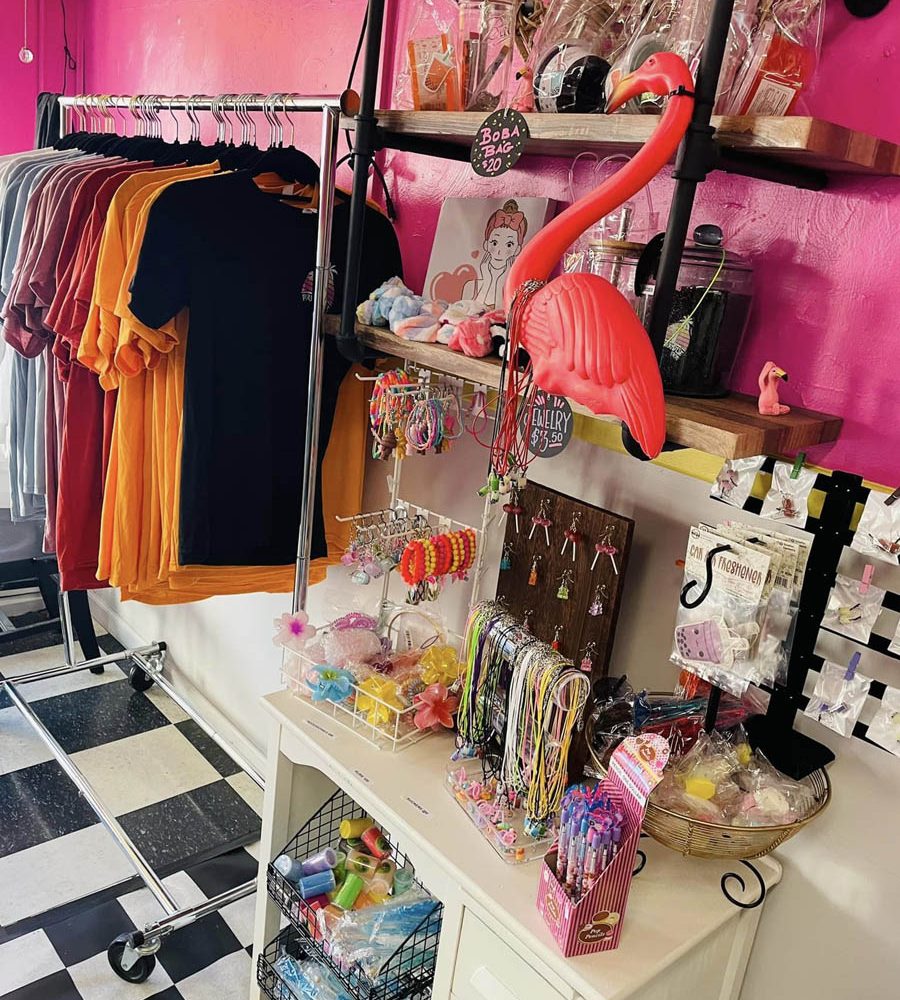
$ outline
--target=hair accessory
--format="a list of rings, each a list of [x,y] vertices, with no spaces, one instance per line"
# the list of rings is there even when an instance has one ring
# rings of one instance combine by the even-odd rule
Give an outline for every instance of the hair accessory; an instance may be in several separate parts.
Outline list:
[[[533,559],[529,575],[528,582],[528,586],[536,586],[538,582],[538,563],[542,557],[540,554],[536,554]]]
[[[576,562],[576,549],[577,545],[582,539],[582,534],[576,529],[581,518],[581,511],[575,511],[569,528],[564,533],[565,538],[563,546],[561,550],[561,555],[565,554],[567,546],[571,543],[572,547],[572,561]]]
[[[588,614],[593,617],[601,616],[604,614],[605,602],[608,598],[608,592],[605,584],[598,584],[595,590],[593,599],[588,609]]]
[[[510,493],[511,500],[503,505],[504,512],[515,517],[516,533],[519,534],[520,523],[519,520],[520,516],[524,511],[519,502],[517,486],[511,485],[507,488]]]
[[[500,563],[500,570],[508,570],[512,568],[512,552],[513,548],[511,543],[506,543],[503,548]]]
[[[432,728],[437,730],[443,727],[452,729],[454,724],[453,715],[459,704],[458,696],[450,694],[446,686],[440,682],[431,685],[415,697],[414,704],[418,707],[413,720],[417,728],[421,730]]]
[[[563,625],[558,625],[555,627],[553,639],[551,643],[551,647],[554,651],[558,651],[560,647],[560,640],[563,630]]]
[[[568,600],[570,595],[569,586],[574,576],[570,570],[565,570],[560,578],[560,584],[557,593],[557,597],[561,600]]]
[[[328,701],[338,703],[344,701],[352,694],[353,684],[355,679],[353,674],[347,670],[323,665],[317,667],[307,675],[306,682],[311,692],[313,702]]]
[[[579,665],[581,670],[587,673],[591,673],[593,669],[593,656],[596,650],[596,642],[592,641],[586,645],[581,661]]]
[[[316,627],[309,623],[308,615],[301,610],[294,614],[284,614],[273,622],[277,630],[272,642],[277,646],[282,646],[295,652],[300,652],[308,641],[316,635]]]
[[[615,556],[618,551],[617,547],[611,544],[612,529],[608,528],[604,533],[601,539],[595,543],[595,556],[591,566],[591,572],[595,568],[600,555],[607,555],[610,559],[614,573],[618,576],[618,571]]]
[[[530,540],[539,526],[544,528],[547,547],[550,547],[549,527],[553,524],[552,520],[547,516],[547,501],[542,499],[537,514],[532,517],[532,528],[528,537]]]

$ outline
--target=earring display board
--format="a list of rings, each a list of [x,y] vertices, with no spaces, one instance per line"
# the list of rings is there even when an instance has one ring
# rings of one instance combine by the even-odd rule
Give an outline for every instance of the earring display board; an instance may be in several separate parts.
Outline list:
[[[519,526],[512,512],[507,517],[504,554],[496,594],[504,599],[508,611],[526,620],[532,634],[551,644],[557,636],[559,651],[579,665],[586,656],[590,659],[593,679],[607,675],[634,527],[632,519],[564,495],[540,484],[530,482],[517,498]],[[577,531],[574,562],[572,555],[572,541],[566,535]],[[569,594],[565,599],[559,596],[561,588]]]

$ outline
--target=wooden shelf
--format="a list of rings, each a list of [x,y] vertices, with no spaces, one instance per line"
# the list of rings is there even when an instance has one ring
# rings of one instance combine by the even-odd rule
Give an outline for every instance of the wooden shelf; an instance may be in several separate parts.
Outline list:
[[[713,119],[720,147],[731,153],[744,155],[743,160],[788,164],[830,172],[862,173],[880,176],[900,176],[900,145],[815,118],[797,116],[775,117],[717,117]],[[637,115],[529,114],[527,118],[531,135],[526,152],[541,155],[572,155],[573,149],[604,154],[635,151],[648,139],[658,121],[657,117]],[[380,129],[397,136],[446,141],[462,146],[471,144],[475,131],[485,116],[477,111],[463,113],[376,111]],[[353,129],[354,119],[345,118],[341,127]]]
[[[770,417],[759,415],[754,397],[735,393],[721,399],[695,399],[667,396],[667,436],[670,441],[683,447],[696,449],[725,458],[742,458],[761,454],[782,455],[837,440],[843,420],[839,417],[797,407],[784,417]],[[357,325],[357,334],[362,343],[384,354],[414,362],[424,367],[495,388],[499,387],[500,361],[496,358],[469,358],[442,345],[419,343],[401,339],[384,329]],[[326,327],[331,334],[337,333],[340,321],[334,315],[326,318]],[[573,409],[594,419],[614,419],[598,417],[576,403]]]

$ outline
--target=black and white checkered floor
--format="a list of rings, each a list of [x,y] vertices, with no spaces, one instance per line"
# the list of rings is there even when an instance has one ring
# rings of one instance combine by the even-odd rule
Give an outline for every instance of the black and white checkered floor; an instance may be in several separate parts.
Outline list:
[[[247,995],[251,974],[250,945],[254,899],[252,895],[168,937],[150,980],[140,985],[125,984],[109,968],[105,951],[114,938],[163,915],[151,895],[136,881],[127,859],[20,713],[0,690],[0,1000],[104,1000],[158,997],[162,1000],[229,1000]],[[155,868],[181,905],[192,905],[255,876],[261,791],[160,689],[135,692],[117,665],[97,676],[88,672],[22,685],[19,690]],[[0,647],[0,671],[7,679],[64,662],[58,633],[47,632],[46,645],[37,649],[33,639],[20,648],[6,640]],[[122,648],[112,636],[99,635],[100,647],[109,652]]]

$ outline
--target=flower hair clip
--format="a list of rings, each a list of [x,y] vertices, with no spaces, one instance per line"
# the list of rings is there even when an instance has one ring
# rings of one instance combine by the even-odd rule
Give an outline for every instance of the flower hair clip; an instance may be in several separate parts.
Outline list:
[[[316,635],[317,628],[309,623],[308,615],[301,610],[293,614],[285,613],[273,622],[277,630],[272,642],[277,646],[281,646],[295,652],[301,652],[306,643]]]

